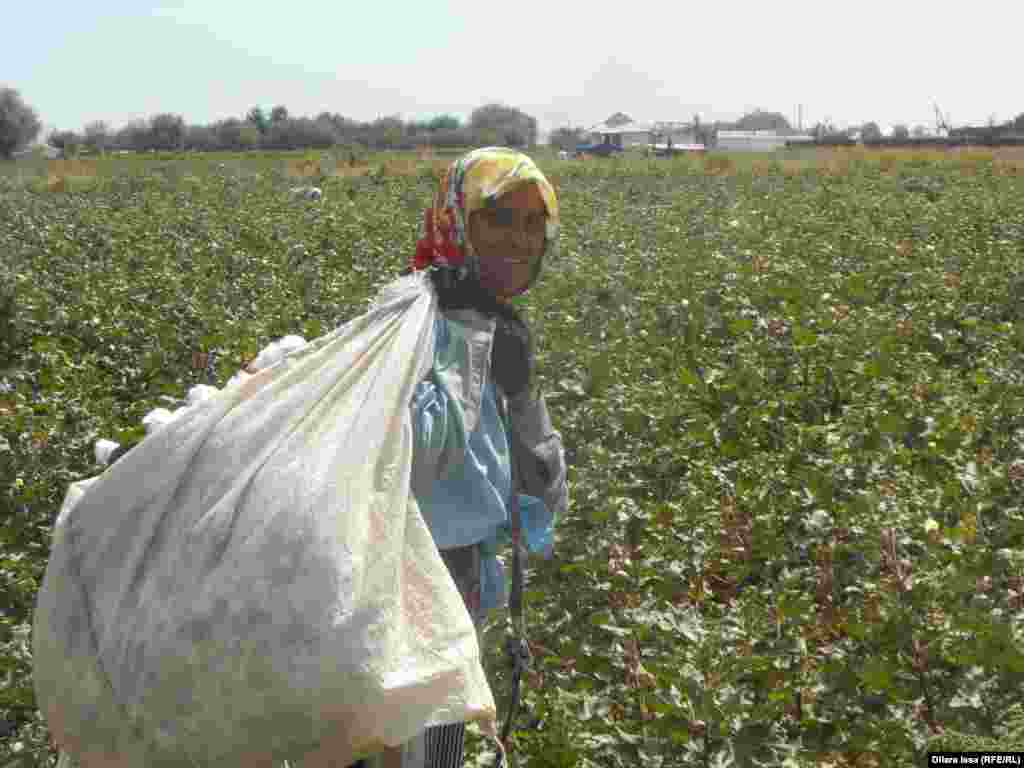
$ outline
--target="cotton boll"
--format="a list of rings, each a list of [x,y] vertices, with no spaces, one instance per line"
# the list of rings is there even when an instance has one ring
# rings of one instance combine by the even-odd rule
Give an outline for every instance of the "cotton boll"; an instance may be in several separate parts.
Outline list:
[[[811,513],[806,522],[809,528],[815,531],[824,531],[831,522],[831,517],[824,509],[816,509]]]
[[[321,189],[317,187],[294,187],[289,190],[290,195],[294,198],[300,198],[313,201],[317,201],[322,199],[323,194]]]
[[[109,464],[109,459],[113,452],[120,448],[120,444],[114,441],[104,439],[100,439],[95,443],[94,450],[96,462],[105,465]]]

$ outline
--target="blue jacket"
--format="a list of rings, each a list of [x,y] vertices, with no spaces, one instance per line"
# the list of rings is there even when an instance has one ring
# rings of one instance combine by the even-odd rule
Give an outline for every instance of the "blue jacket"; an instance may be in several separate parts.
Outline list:
[[[507,595],[504,570],[497,556],[498,548],[510,540],[509,500],[512,462],[516,462],[521,492],[517,494],[524,542],[528,550],[551,558],[553,550],[552,529],[567,502],[564,461],[560,437],[550,425],[543,399],[529,399],[528,395],[507,404],[513,432],[510,436],[498,412],[498,398],[502,396],[490,376],[490,347],[493,336],[493,321],[469,309],[440,314],[435,325],[434,365],[428,377],[417,385],[411,406],[414,438],[412,485],[421,512],[439,550],[476,544],[481,546],[481,613],[506,605]]]

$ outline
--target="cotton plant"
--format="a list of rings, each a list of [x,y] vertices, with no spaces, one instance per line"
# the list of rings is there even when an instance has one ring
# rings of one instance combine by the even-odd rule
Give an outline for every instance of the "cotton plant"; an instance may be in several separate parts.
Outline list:
[[[289,354],[303,348],[307,343],[303,336],[289,335],[271,343],[260,352],[255,359],[229,379],[225,387],[232,387],[244,382],[249,376],[277,364]],[[142,424],[148,437],[187,413],[194,407],[218,394],[221,390],[214,386],[206,384],[199,384],[190,388],[186,396],[184,405],[172,411],[162,407],[158,407],[148,412],[142,419]],[[108,466],[125,452],[117,441],[104,438],[96,441],[94,448],[95,461],[104,466]]]

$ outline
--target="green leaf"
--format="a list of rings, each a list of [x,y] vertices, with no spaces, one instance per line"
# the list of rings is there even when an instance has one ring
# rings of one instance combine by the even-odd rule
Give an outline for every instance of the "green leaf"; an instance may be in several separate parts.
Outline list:
[[[684,388],[693,388],[701,386],[701,381],[695,374],[685,367],[678,368],[677,374],[679,382]]]
[[[886,691],[891,687],[893,678],[891,669],[887,662],[881,659],[875,658],[868,658],[863,664],[859,673],[860,678],[867,688],[878,691]]]

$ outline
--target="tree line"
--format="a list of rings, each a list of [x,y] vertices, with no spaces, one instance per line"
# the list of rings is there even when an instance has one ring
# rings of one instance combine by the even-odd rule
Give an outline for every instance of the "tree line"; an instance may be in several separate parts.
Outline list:
[[[322,149],[339,145],[360,146],[369,149],[410,149],[425,145],[441,148],[490,145],[501,145],[522,148],[534,146],[538,139],[538,121],[518,108],[491,102],[473,110],[467,122],[452,114],[444,114],[425,120],[404,120],[399,116],[384,116],[371,121],[354,120],[337,113],[322,112],[314,117],[292,115],[285,105],[274,106],[269,112],[256,105],[244,117],[232,117],[205,124],[189,124],[180,114],[164,113],[131,122],[115,131],[106,121],[91,121],[81,131],[55,130],[46,137],[46,142],[66,155],[115,151],[220,151]],[[9,157],[17,150],[38,138],[40,124],[38,116],[15,89],[0,90],[0,157]]]
[[[207,124],[188,124],[180,114],[163,113],[132,122],[114,131],[106,121],[91,121],[81,131],[55,130],[46,137],[48,144],[67,155],[111,151],[220,151],[320,149],[341,145],[371,149],[410,149],[425,145],[441,148],[494,145],[524,148],[535,146],[539,137],[537,120],[520,109],[493,102],[474,109],[467,122],[454,115],[443,114],[428,120],[404,120],[399,116],[384,116],[371,121],[360,121],[324,111],[314,117],[293,116],[283,104],[268,111],[256,105],[243,116],[224,119]],[[0,88],[0,158],[7,157],[36,139],[42,127],[38,116],[14,88]],[[873,145],[925,142],[929,132],[922,126],[896,125],[887,137],[873,120],[840,130],[827,121],[815,124],[806,132],[821,144],[843,144],[858,140]],[[781,135],[797,133],[782,113],[756,109],[734,122],[720,121],[703,123],[696,115],[692,124],[695,140],[712,149],[719,130],[774,130]],[[949,129],[949,139],[974,143],[998,143],[1024,136],[1024,112],[1006,123]],[[548,138],[551,145],[570,151],[588,138],[585,128],[567,126],[555,129]],[[630,123],[632,119],[620,111],[606,120],[609,125]]]

